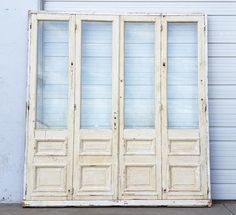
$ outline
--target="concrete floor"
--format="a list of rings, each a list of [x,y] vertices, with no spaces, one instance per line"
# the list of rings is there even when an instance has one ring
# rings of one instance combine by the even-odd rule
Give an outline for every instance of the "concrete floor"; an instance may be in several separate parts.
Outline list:
[[[23,208],[18,204],[0,204],[0,215],[236,215],[236,202],[222,202],[220,203],[218,202],[213,204],[211,208],[156,208],[149,207],[143,208],[130,208],[132,207],[124,208],[119,207],[95,208]]]

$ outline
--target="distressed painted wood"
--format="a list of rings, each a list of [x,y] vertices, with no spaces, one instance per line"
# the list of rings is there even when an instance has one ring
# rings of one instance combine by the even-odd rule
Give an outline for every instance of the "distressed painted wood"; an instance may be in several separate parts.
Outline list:
[[[121,35],[120,42],[120,123],[119,172],[121,180],[119,182],[119,199],[161,199],[161,162],[160,155],[161,151],[160,132],[160,118],[159,109],[155,108],[154,112],[148,109],[137,109],[138,104],[132,108],[131,112],[137,111],[139,112],[143,110],[146,113],[150,112],[153,119],[153,124],[142,122],[142,120],[137,123],[135,119],[124,119],[130,115],[124,112],[130,105],[127,101],[125,104],[125,99],[130,97],[129,92],[124,86],[129,80],[125,80],[126,74],[130,74],[125,69],[129,69],[132,65],[132,63],[128,68],[125,62],[126,57],[130,57],[129,53],[125,52],[125,49],[131,49],[131,47],[125,47],[129,42],[125,36],[125,24],[128,23],[152,23],[155,30],[153,35],[146,30],[145,34],[149,41],[155,38],[153,46],[155,48],[154,57],[155,61],[154,68],[145,67],[142,69],[143,73],[148,72],[153,72],[154,75],[153,80],[155,86],[154,91],[155,98],[153,102],[155,107],[159,107],[160,101],[160,94],[159,85],[160,81],[159,77],[160,55],[159,56],[160,44],[160,21],[159,17],[131,16],[122,16],[120,26]],[[144,90],[134,90],[133,93],[140,96],[142,98],[141,94],[147,95],[148,91]],[[137,32],[132,41],[136,41],[136,44],[143,41],[139,38]],[[133,48],[134,53],[132,56],[136,57],[138,50],[135,51],[135,47]],[[135,114],[136,118],[140,119],[139,115]],[[134,98],[130,100],[134,103]],[[139,99],[140,103],[143,100]],[[146,103],[147,99],[144,100]]]
[[[133,206],[207,206],[211,205],[210,196],[208,130],[207,107],[207,86],[206,37],[204,16],[140,16],[80,15],[41,13],[37,14],[33,13],[31,35],[29,111],[28,112],[28,141],[26,167],[26,192],[24,206]],[[68,76],[69,80],[68,107],[68,129],[36,129],[35,124],[36,104],[37,46],[37,20],[69,21],[69,55]],[[178,88],[175,93],[167,94],[168,85],[167,80],[167,52],[168,48],[167,37],[167,22],[182,23],[191,22],[197,22],[197,59],[198,69],[194,70],[198,84],[198,92],[193,94],[198,100],[198,129],[190,123],[190,127],[168,128],[167,113],[167,95],[173,98],[189,97],[189,89]],[[111,102],[111,113],[98,114],[103,121],[105,116],[111,119],[111,125],[97,127],[87,123],[88,118],[82,119],[81,100],[86,99],[93,99],[101,96],[102,100],[98,105],[98,109],[103,110],[104,98]],[[104,57],[107,52],[107,42],[112,44],[111,79],[106,74],[110,70],[106,67],[103,74],[97,78],[82,76],[82,72],[88,73],[97,69],[88,62],[83,69],[82,64],[82,57]],[[82,40],[82,21],[93,23],[112,22],[112,35],[102,39],[102,33],[98,33],[97,38],[92,36],[91,32],[85,31],[86,38]],[[144,39],[140,46],[139,41],[143,39],[143,34],[138,31],[146,25],[134,25],[136,34],[125,30],[125,23],[152,23],[155,30],[151,34],[146,28]],[[150,103],[143,103],[137,113],[144,113],[151,112],[142,120],[136,120],[141,116],[137,115],[130,117],[128,125],[125,119],[143,100],[154,99],[155,113],[150,110]],[[191,63],[184,67],[185,74],[180,79],[172,76],[168,80],[174,85],[190,79],[190,87],[195,84],[192,78],[185,73],[193,68]],[[154,58],[154,68],[148,60],[143,67],[137,67],[135,61],[131,60],[126,68],[125,57]],[[90,88],[95,84],[105,85],[109,84],[111,88],[101,89],[96,87]],[[90,39],[96,44],[96,40],[105,46],[90,46]],[[171,38],[175,44],[183,36],[182,32],[178,32],[179,38]],[[136,103],[125,104],[125,98],[132,98]],[[191,40],[192,32],[186,31],[190,37],[188,43],[196,43]],[[126,76],[127,69],[135,70],[135,75],[130,73]],[[56,41],[64,41],[64,37],[59,34]],[[92,103],[85,105],[86,111],[90,111]],[[91,114],[90,122],[93,122],[96,111]],[[154,118],[154,125],[150,124],[148,117]],[[48,35],[45,40],[52,41],[53,37]],[[62,81],[55,76],[51,81]],[[113,92],[111,98],[107,95],[109,90]],[[101,72],[104,62],[98,66]],[[88,49],[83,56],[83,48]],[[145,72],[155,74],[150,77]],[[154,47],[154,54],[149,54]],[[88,93],[83,97],[83,90]],[[144,51],[140,52],[141,47]]]
[[[68,127],[63,129],[57,129],[43,128],[37,129],[36,124],[36,87],[37,79],[36,81],[37,73],[37,45],[38,21],[42,20],[53,21],[55,20],[60,21],[67,21],[69,24],[69,32],[68,30],[69,38],[69,58],[72,63],[74,59],[74,45],[73,47],[74,39],[74,32],[75,26],[74,17],[69,15],[34,14],[31,15],[30,56],[30,74],[29,83],[30,81],[28,108],[28,130],[27,139],[28,143],[26,163],[26,173],[25,198],[28,200],[71,200],[72,196],[71,194],[72,186],[72,160],[71,160],[73,149],[73,117],[74,119],[73,110],[73,88],[70,87],[68,94],[68,121],[67,123]],[[73,77],[73,67],[71,63],[67,68],[68,72],[69,85],[72,85]]]
[[[76,107],[75,115],[74,146],[74,157],[73,184],[74,193],[73,200],[79,200],[83,199],[86,200],[117,199],[117,193],[118,173],[117,169],[118,163],[117,151],[118,143],[118,72],[118,38],[119,34],[118,23],[118,17],[108,16],[84,16],[77,16],[76,23],[77,27],[76,34],[76,39],[77,43],[76,48],[76,66],[75,95],[75,103]],[[95,44],[97,44],[100,37],[97,38],[97,31],[93,27],[91,22],[96,22],[103,23],[110,22],[112,27],[111,29],[111,37],[109,39],[112,45],[112,65],[108,71],[112,77],[109,81],[110,88],[104,93],[109,93],[112,95],[108,101],[110,108],[107,120],[112,122],[103,127],[104,124],[99,123],[97,128],[95,127],[83,127],[87,122],[80,118],[83,117],[80,107],[81,107],[81,84],[85,82],[81,78],[81,69],[83,69],[81,63],[82,56],[81,55],[82,41],[81,36],[83,31],[82,26],[82,21],[90,22],[91,28],[90,37],[91,38],[94,33]],[[100,98],[102,92],[97,88],[90,92],[94,97],[92,98]],[[96,107],[93,117],[99,117],[100,112],[105,109],[103,104],[101,111]],[[102,46],[97,51],[103,54],[103,49],[107,48]],[[96,57],[96,49],[89,52]],[[99,80],[95,79],[94,82],[98,84]],[[108,65],[103,66],[106,70],[109,65]],[[93,118],[91,118],[91,122],[95,122]],[[87,41],[89,38],[85,38]],[[91,105],[90,108],[94,108]]]
[[[209,187],[209,177],[208,173],[209,169],[208,151],[207,108],[207,97],[206,90],[207,86],[206,73],[207,72],[205,62],[206,57],[205,54],[205,21],[203,17],[164,16],[162,20],[163,29],[162,34],[163,41],[162,46],[162,71],[161,75],[163,111],[162,112],[162,157],[163,167],[162,171],[163,187],[163,199],[205,199],[210,198]],[[167,106],[167,92],[168,86],[166,81],[168,71],[167,58],[168,54],[167,53],[168,47],[167,36],[168,32],[167,27],[168,23],[185,23],[187,22],[193,22],[197,23],[198,57],[198,72],[197,70],[198,78],[198,117],[199,121],[196,129],[193,123],[188,129],[188,126],[179,127],[172,129],[169,123],[168,125],[167,114],[168,107]]]
[[[213,203],[209,200],[125,200],[111,201],[107,200],[95,201],[90,200],[88,201],[42,201],[38,202],[34,201],[28,201],[24,202],[23,207],[70,207],[75,206],[79,207],[79,206],[83,207],[100,206],[119,206],[134,206],[138,207],[147,206],[158,206],[179,207],[210,207]]]

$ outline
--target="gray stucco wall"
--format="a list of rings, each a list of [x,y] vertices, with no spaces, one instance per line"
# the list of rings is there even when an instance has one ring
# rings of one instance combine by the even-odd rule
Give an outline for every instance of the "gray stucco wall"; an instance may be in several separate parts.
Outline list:
[[[211,159],[211,168],[213,197],[219,199],[236,199],[236,98],[236,0],[225,1],[215,0],[209,0],[204,2],[201,0],[190,1],[164,0],[135,0],[118,0],[114,1],[110,0],[71,1],[61,0],[56,1],[46,0],[45,9],[54,10],[74,11],[78,10],[87,11],[98,11],[102,12],[113,11],[119,12],[124,11],[166,13],[208,13],[209,41],[209,96]],[[25,108],[27,69],[27,30],[28,10],[37,10],[38,6],[38,0],[1,0],[0,7],[0,24],[1,28],[0,53],[0,96],[1,100],[0,107],[0,202],[18,202],[22,201],[23,191],[24,152],[25,146]]]
[[[0,5],[0,24],[1,28],[0,41],[0,202],[17,202],[21,201],[23,192],[23,173],[24,157],[25,135],[25,105],[26,89],[27,67],[27,30],[28,10],[37,9],[38,4],[37,0],[26,0],[22,1],[16,0],[1,0]]]

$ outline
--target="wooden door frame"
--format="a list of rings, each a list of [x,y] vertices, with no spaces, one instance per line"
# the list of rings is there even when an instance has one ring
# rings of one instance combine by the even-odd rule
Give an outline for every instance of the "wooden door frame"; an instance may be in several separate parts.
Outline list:
[[[59,20],[65,20],[65,17],[74,16],[73,21],[75,23],[75,16],[87,14],[94,15],[94,12],[78,12],[70,14],[71,13],[55,12],[43,12],[33,11],[29,13],[29,23],[28,27],[29,31],[29,36],[28,45],[30,49],[28,57],[28,71],[27,92],[26,111],[27,109],[26,124],[26,143],[25,156],[24,181],[24,188],[23,207],[49,207],[82,206],[86,207],[93,206],[195,206],[199,207],[204,206],[211,206],[210,185],[210,177],[209,154],[209,143],[207,137],[203,137],[207,140],[205,158],[207,162],[206,168],[208,169],[208,195],[207,199],[201,200],[129,200],[103,200],[95,201],[91,200],[87,201],[67,200],[60,201],[48,200],[29,200],[27,197],[29,191],[27,184],[30,171],[29,169],[29,165],[32,161],[32,147],[30,143],[31,135],[33,129],[31,121],[34,119],[35,109],[34,101],[31,98],[36,88],[35,82],[37,66],[36,62],[37,46],[36,41],[37,35],[37,31],[35,28],[31,29],[33,24],[35,27],[36,18],[44,20],[55,20],[56,17]],[[206,31],[201,31],[201,35],[204,39],[201,41],[202,47],[202,52],[205,61],[201,66],[206,72],[201,74],[201,77],[204,78],[204,85],[207,85],[207,20],[207,16],[202,14],[176,14],[175,17],[185,17],[188,19],[193,16],[198,17],[204,17],[205,21],[204,27]],[[203,120],[206,124],[204,130],[208,135],[208,119],[207,96],[207,87],[204,93],[205,99],[201,107],[202,108],[206,109],[205,118]],[[141,13],[143,14],[135,14],[135,17],[150,15],[161,17],[161,15],[156,13],[150,14]],[[126,15],[129,16],[133,14],[131,13],[115,14],[111,12],[110,14],[116,16]],[[73,65],[70,69],[73,75],[70,78],[74,80],[75,68]],[[72,95],[70,107],[74,110],[74,98]],[[160,103],[156,108],[162,109],[164,105]],[[74,51],[71,55],[73,60],[71,61],[75,62]],[[72,37],[72,40],[75,40],[75,32]],[[75,88],[74,83],[72,83],[73,91]],[[75,31],[76,25],[74,24],[75,28],[70,31]],[[162,17],[170,16],[167,14]],[[162,67],[159,73],[162,73]],[[103,14],[96,13],[100,16]],[[121,65],[117,65],[118,69]],[[71,192],[70,196],[72,196]]]
[[[119,70],[120,76],[119,75],[120,82],[120,99],[119,103],[120,115],[119,143],[119,173],[120,177],[119,184],[119,199],[122,199],[122,191],[124,190],[124,186],[125,182],[123,172],[126,171],[122,168],[125,166],[124,158],[125,154],[125,147],[124,132],[125,128],[124,121],[124,108],[125,108],[124,104],[125,94],[124,96],[125,71],[124,56],[125,50],[124,46],[125,38],[124,34],[125,32],[125,22],[135,22],[154,23],[154,36],[155,46],[154,57],[155,61],[154,65],[155,81],[155,124],[153,129],[150,130],[155,130],[155,154],[156,158],[155,167],[155,176],[156,184],[155,182],[156,192],[160,194],[156,198],[162,198],[161,185],[161,152],[161,105],[160,72],[160,67],[161,58],[160,54],[161,44],[161,21],[160,16],[150,16],[138,15],[140,16],[132,15],[122,15],[120,18],[120,39],[119,43],[120,53],[120,72]],[[146,130],[148,135],[150,128],[144,129],[126,129],[128,130],[132,130],[132,134],[133,133]],[[140,163],[139,165],[145,165]],[[158,173],[160,170],[160,174]]]
[[[118,171],[117,173],[118,165],[118,132],[119,122],[118,93],[118,85],[119,61],[118,57],[119,57],[118,51],[119,49],[118,45],[119,37],[119,17],[115,16],[93,15],[76,15],[76,51],[76,64],[75,87],[75,113],[74,144],[74,151],[73,156],[74,164],[73,173],[75,173],[75,169],[76,165],[79,165],[76,155],[80,155],[80,147],[77,146],[83,133],[92,133],[90,134],[101,132],[101,137],[108,129],[86,129],[80,128],[80,118],[81,110],[80,106],[81,96],[81,61],[82,57],[81,54],[82,40],[81,36],[82,34],[81,27],[82,21],[91,21],[112,22],[112,127],[109,129],[112,131],[112,135],[111,154],[113,162],[112,173],[112,179],[111,179],[114,184],[114,193],[112,197],[115,201],[117,199],[118,177]],[[78,187],[74,179],[73,186],[73,190]],[[105,197],[100,196],[101,199]],[[88,156],[93,154],[87,154]],[[75,196],[76,189],[74,193]]]
[[[73,135],[73,102],[74,104],[73,96],[74,92],[73,87],[73,81],[74,67],[72,62],[74,61],[74,47],[73,43],[75,42],[74,33],[75,20],[73,15],[67,14],[60,14],[38,13],[30,13],[29,16],[29,41],[28,72],[27,95],[27,103],[26,134],[25,164],[24,177],[24,194],[23,199],[31,199],[32,188],[34,187],[34,182],[32,181],[33,172],[35,168],[33,165],[33,160],[35,153],[35,139],[35,133],[38,133],[38,138],[43,139],[46,134],[52,137],[54,132],[58,132],[67,133],[67,141],[66,148],[68,158],[72,153]],[[68,67],[68,79],[69,83],[68,90],[68,106],[67,108],[68,112],[67,129],[36,129],[36,104],[37,100],[36,96],[37,84],[37,56],[38,48],[37,50],[38,26],[38,21],[68,21],[69,28],[68,33],[69,40],[68,41],[69,47],[68,56],[69,54]],[[66,168],[65,171],[69,172],[66,176],[66,188],[67,198],[69,201],[72,197],[71,189],[72,187],[72,173],[70,173],[69,169],[72,169],[72,162],[68,159],[68,163],[69,167]],[[48,164],[42,164],[42,166],[48,166]],[[48,200],[51,200],[51,197],[48,197]]]
[[[202,196],[204,196],[204,199],[211,199],[210,184],[210,167],[209,154],[208,123],[208,104],[207,85],[208,81],[207,74],[208,69],[207,66],[207,15],[198,16],[194,15],[190,16],[168,15],[166,16],[162,16],[162,48],[161,53],[162,57],[161,77],[162,111],[162,159],[165,165],[162,170],[163,186],[163,191],[164,198],[167,198],[168,186],[169,188],[168,179],[168,167],[167,163],[169,151],[169,144],[167,147],[168,132],[178,130],[183,133],[187,133],[188,131],[184,129],[168,129],[167,104],[167,49],[168,51],[167,42],[167,22],[176,23],[174,22],[190,23],[194,22],[197,23],[198,53],[198,111],[199,125],[198,129],[200,134],[199,141],[201,143],[200,148],[200,169],[202,176],[200,177],[200,181],[203,185],[202,192]],[[190,129],[193,134],[195,129]]]

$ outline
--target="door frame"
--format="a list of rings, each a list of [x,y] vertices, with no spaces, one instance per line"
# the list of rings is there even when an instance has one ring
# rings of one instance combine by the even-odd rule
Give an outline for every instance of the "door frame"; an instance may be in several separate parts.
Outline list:
[[[52,200],[30,200],[27,198],[29,191],[27,184],[29,175],[29,166],[32,160],[30,153],[32,151],[32,147],[30,143],[30,139],[29,135],[32,131],[32,127],[29,122],[33,115],[32,108],[32,101],[30,98],[35,86],[31,84],[33,79],[35,81],[34,75],[36,74],[35,54],[37,50],[35,43],[33,39],[36,37],[37,31],[32,31],[31,29],[34,19],[29,20],[29,47],[33,47],[29,53],[28,58],[28,72],[27,91],[26,112],[27,110],[26,121],[26,144],[25,157],[28,159],[25,159],[24,178],[24,186],[23,207],[50,207],[57,206],[55,207],[76,206],[83,206],[87,207],[92,206],[211,206],[210,183],[209,149],[209,143],[207,139],[205,157],[207,160],[208,178],[207,195],[206,199],[202,200],[133,200],[85,200],[87,201],[79,200],[60,200],[56,201]],[[28,15],[31,17],[36,16],[41,17],[42,20],[47,20],[46,17],[50,20],[55,20],[55,17],[58,17],[60,21],[60,17],[75,16],[83,14],[89,14],[93,15],[95,14],[101,16],[101,14],[92,12],[90,13],[72,13],[74,14],[59,12],[43,12],[33,11]],[[205,72],[206,73],[201,75],[205,77],[205,83],[207,83],[207,16],[202,14],[197,15],[195,14],[189,14],[184,17],[200,16],[204,16],[204,32],[200,32],[204,38],[202,45],[204,45],[203,55],[204,53],[204,62],[201,67],[204,68]],[[205,115],[206,129],[206,135],[208,135],[208,119],[207,96],[207,87],[204,92],[206,100],[204,102]],[[122,14],[118,14],[118,16],[127,15],[132,15],[132,13],[126,13]],[[74,75],[75,67],[71,67],[70,70]],[[162,15],[153,13],[155,14],[148,14],[146,15],[160,16]],[[163,106],[162,106],[161,102],[157,107],[161,110]],[[75,102],[73,100],[71,107],[73,110]],[[176,14],[175,17],[183,16],[183,14]],[[147,14],[142,14],[135,14],[136,17]],[[75,89],[74,83],[72,81],[72,88]],[[76,27],[70,31],[75,31],[77,25],[73,25]],[[69,77],[76,81],[73,75]],[[72,189],[69,195],[72,199]],[[72,58],[75,62],[76,59],[74,55]],[[120,115],[117,116],[118,120]],[[161,17],[169,16],[165,15]],[[66,20],[63,17],[62,20]],[[73,40],[75,41],[75,35]],[[119,68],[119,64],[116,66]],[[119,151],[117,148],[117,153]],[[160,73],[162,72],[160,69]],[[118,184],[117,187],[118,190]]]
[[[118,45],[119,37],[119,17],[115,16],[91,15],[76,15],[76,57],[75,88],[74,93],[75,99],[75,108],[74,129],[74,133],[73,174],[73,196],[76,201],[80,193],[82,199],[92,198],[90,196],[94,199],[98,198],[99,199],[107,198],[115,200],[117,199],[118,191],[118,138],[119,140],[118,131],[119,118],[118,97],[119,91],[118,87],[119,61],[119,49]],[[80,104],[81,100],[81,82],[82,68],[81,64],[82,58],[81,52],[82,48],[82,36],[81,25],[83,21],[91,21],[112,22],[112,117],[112,121],[111,128],[100,128],[96,129],[90,128],[80,128],[81,108]],[[91,160],[98,159],[103,157],[105,161],[107,156],[111,156],[112,164],[110,164],[111,172],[111,177],[112,189],[110,193],[94,192],[90,191],[84,192],[79,192],[79,188],[81,184],[81,175],[81,171],[83,166],[88,166],[89,163],[95,166],[95,162],[91,162],[85,157],[91,157]],[[96,154],[96,152],[91,153],[87,152],[81,152],[81,144],[83,140],[99,140],[99,136],[101,138],[107,139],[108,130],[111,130],[111,139],[110,152],[106,153],[101,153]],[[107,159],[107,162],[99,162],[99,165],[104,167],[108,165],[110,159]],[[86,164],[80,164],[78,157],[82,158]],[[79,181],[75,180],[76,176],[80,179]],[[80,172],[78,176],[76,172]],[[79,168],[78,170],[77,165]]]
[[[74,42],[75,30],[74,32],[75,21],[74,16],[70,14],[64,14],[60,13],[56,14],[50,13],[29,13],[29,24],[28,28],[29,32],[29,40],[28,70],[27,90],[26,113],[26,139],[25,158],[24,181],[24,194],[23,199],[29,199],[33,198],[50,200],[58,198],[68,200],[72,200],[72,194],[71,190],[72,184],[72,175],[71,171],[73,168],[73,162],[67,157],[72,156],[73,148],[72,150],[73,142],[73,120],[74,116],[73,105],[74,101],[73,75],[74,67],[69,62],[74,60]],[[38,34],[38,21],[68,21],[68,58],[68,82],[73,87],[68,87],[68,104],[67,109],[68,111],[67,128],[63,129],[36,129],[36,104],[37,100],[36,96],[37,84],[37,58],[38,46],[37,42]],[[30,196],[36,183],[32,179],[36,176],[35,172],[37,167],[48,168],[46,167],[56,167],[61,168],[62,174],[65,173],[65,189],[64,194],[58,195],[57,194],[51,195],[47,194],[44,196],[39,192],[35,191],[35,195]],[[38,141],[59,141],[64,141],[65,147],[64,152],[65,154],[58,159],[59,163],[55,163],[50,154],[37,154],[39,155],[34,165],[34,156],[37,152],[37,147]],[[47,162],[44,161],[47,155],[49,158],[46,158]]]
[[[161,79],[160,72],[161,64],[160,66],[161,60],[160,50],[161,48],[161,16],[145,16],[141,15],[137,16],[130,15],[128,16],[124,15],[120,17],[120,39],[119,43],[120,53],[120,68],[119,72],[120,84],[120,99],[119,103],[120,111],[119,140],[119,158],[118,162],[119,164],[119,168],[118,173],[120,174],[119,187],[119,199],[150,199],[162,199],[162,191],[161,162],[161,115]],[[154,85],[155,93],[154,91],[155,97],[155,110],[154,115],[155,119],[153,128],[125,128],[124,121],[125,116],[124,111],[125,106],[124,102],[125,96],[125,62],[125,22],[150,23],[154,23],[154,45],[155,49],[154,54],[154,67],[155,87]],[[155,177],[154,181],[155,191],[132,191],[126,190],[127,167],[147,167],[151,167],[151,168]],[[153,152],[146,152],[141,153],[137,151],[136,153],[128,153],[126,150],[128,141],[139,141],[140,138],[143,141],[150,141],[154,144],[154,148]],[[143,161],[147,159],[151,156],[155,156],[154,161],[147,161],[147,163],[139,162],[125,162],[130,158],[139,158]]]
[[[187,198],[184,196],[190,194],[196,198],[200,198],[196,196],[201,196],[206,199],[211,198],[210,187],[210,176],[209,174],[210,170],[209,151],[208,128],[208,105],[207,84],[208,82],[207,75],[207,23],[206,16],[200,16],[194,15],[190,16],[182,15],[183,16],[175,15],[162,16],[162,44],[161,57],[162,61],[161,72],[162,122],[162,161],[164,165],[162,170],[163,188],[163,198],[168,199],[173,199],[177,196],[181,198]],[[198,120],[199,118],[198,128],[194,129],[172,128],[168,128],[167,103],[167,66],[168,51],[167,44],[168,32],[167,28],[168,22],[175,23],[190,23],[194,22],[197,23],[197,38],[198,42],[197,49],[198,58],[197,62],[198,68],[198,92],[197,90],[198,98]],[[171,167],[191,167],[196,168],[196,175],[199,174],[200,190],[191,190],[184,192],[177,190],[170,190],[171,179],[171,175],[170,171]],[[187,141],[191,141],[195,139],[199,145],[199,152],[195,153],[187,152],[184,153],[180,152],[171,152],[170,148],[171,141],[183,140]],[[190,164],[187,157],[191,158]]]

